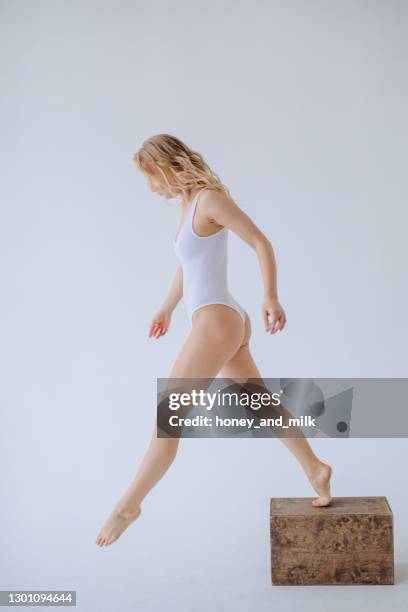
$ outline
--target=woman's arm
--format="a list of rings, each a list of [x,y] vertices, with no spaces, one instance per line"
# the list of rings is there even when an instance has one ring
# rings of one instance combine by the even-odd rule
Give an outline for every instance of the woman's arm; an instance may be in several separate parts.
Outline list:
[[[166,310],[172,312],[180,301],[183,295],[183,275],[181,263],[178,267],[172,283],[168,294],[162,306],[162,310]]]
[[[266,331],[273,333],[284,328],[287,320],[285,312],[278,300],[277,277],[276,262],[272,245],[268,239],[243,210],[237,206],[235,202],[224,194],[215,190],[207,190],[202,196],[202,210],[209,220],[230,229],[256,252],[264,284],[264,300],[262,306],[262,313]]]
[[[163,304],[153,318],[151,324],[149,332],[149,337],[159,338],[167,332],[171,321],[171,317],[172,313],[181,299],[183,294],[183,277],[182,266],[179,265],[173,280],[168,294]]]

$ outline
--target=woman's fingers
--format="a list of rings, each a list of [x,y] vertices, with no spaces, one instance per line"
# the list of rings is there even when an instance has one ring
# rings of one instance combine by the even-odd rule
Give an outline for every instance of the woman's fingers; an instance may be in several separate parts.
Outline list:
[[[269,333],[274,334],[278,331],[282,331],[286,324],[286,317],[284,313],[280,312],[275,312],[268,310],[264,310],[263,315],[265,327],[265,331]],[[268,317],[272,320],[269,323]]]
[[[271,317],[272,319],[272,314],[269,310],[265,309],[264,313],[264,317],[265,331],[269,333],[271,331],[272,325],[272,320],[268,319]]]
[[[269,324],[268,315],[268,311],[265,309],[263,309],[263,317],[265,329],[265,331],[268,331]]]
[[[150,329],[149,336],[149,337],[153,337],[157,339],[164,335],[167,331],[168,330],[168,326],[163,323],[159,322],[153,322]]]
[[[157,321],[153,321],[150,328],[149,337],[156,337],[156,335],[159,329],[159,325],[160,325]]]
[[[284,329],[286,322],[286,318],[284,314],[285,313],[281,313],[278,319],[277,323],[278,323],[276,331],[281,331]]]
[[[264,315],[265,331],[269,333],[273,333],[272,331],[274,326],[276,322],[276,319],[273,312],[271,310],[265,309],[264,311]],[[270,316],[271,320],[269,322],[269,318]]]
[[[169,314],[156,313],[155,317],[151,321],[149,332],[149,337],[153,337],[157,339],[166,334],[170,325],[171,317]]]
[[[279,325],[279,318],[276,313],[272,313],[271,315],[272,317],[272,321],[270,327],[270,333],[274,334],[277,330],[277,325]]]
[[[148,337],[151,337],[153,335],[156,324],[155,322],[152,322],[150,327]]]

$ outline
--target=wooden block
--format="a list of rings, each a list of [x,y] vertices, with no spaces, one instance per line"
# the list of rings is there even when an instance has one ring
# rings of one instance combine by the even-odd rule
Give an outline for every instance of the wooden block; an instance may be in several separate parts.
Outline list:
[[[312,506],[312,498],[271,498],[270,511],[271,559],[272,585],[296,585],[394,584],[393,523],[393,515],[386,497],[334,497],[331,506],[318,508]]]

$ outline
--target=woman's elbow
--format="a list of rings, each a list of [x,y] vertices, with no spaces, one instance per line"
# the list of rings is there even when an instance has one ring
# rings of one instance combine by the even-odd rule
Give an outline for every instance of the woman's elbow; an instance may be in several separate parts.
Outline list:
[[[263,249],[272,250],[272,245],[268,238],[263,234],[262,234],[255,237],[253,242],[253,246],[254,250],[258,251]]]

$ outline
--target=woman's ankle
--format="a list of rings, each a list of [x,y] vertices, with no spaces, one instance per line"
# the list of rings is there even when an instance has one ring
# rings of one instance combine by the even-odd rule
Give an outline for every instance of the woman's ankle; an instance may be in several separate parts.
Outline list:
[[[313,461],[305,466],[304,465],[304,470],[307,476],[310,478],[317,476],[321,469],[325,464],[323,462],[316,458],[317,459]]]

